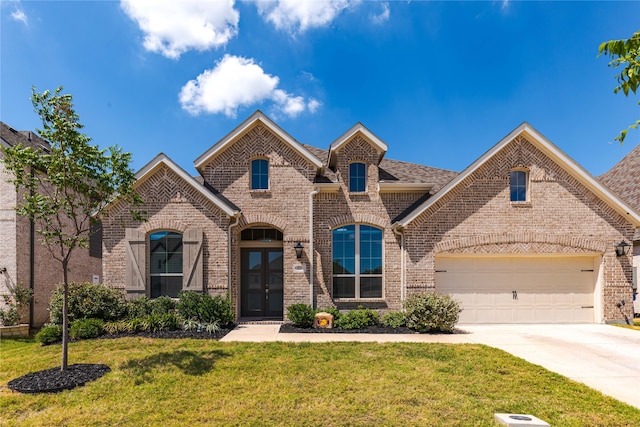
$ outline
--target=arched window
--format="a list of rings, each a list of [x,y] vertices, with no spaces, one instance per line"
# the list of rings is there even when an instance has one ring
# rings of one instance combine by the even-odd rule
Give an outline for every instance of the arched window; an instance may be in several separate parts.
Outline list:
[[[155,298],[162,296],[177,297],[183,286],[183,236],[179,233],[168,231],[159,231],[151,234],[149,238],[150,242],[150,260],[149,264],[150,272],[150,297]]]
[[[349,165],[349,192],[366,192],[366,164],[359,162],[354,162]]]
[[[269,163],[267,159],[255,159],[251,161],[251,190],[265,190],[269,188]]]
[[[510,198],[511,202],[527,202],[527,187],[528,175],[527,171],[523,170],[512,170],[510,173]]]
[[[383,298],[382,286],[383,258],[382,252],[383,231],[375,227],[362,224],[345,225],[332,231],[333,257],[333,298]]]

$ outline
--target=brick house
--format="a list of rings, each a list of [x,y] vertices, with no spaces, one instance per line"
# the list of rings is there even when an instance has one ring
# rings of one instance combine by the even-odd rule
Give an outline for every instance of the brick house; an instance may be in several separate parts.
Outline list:
[[[199,176],[195,178],[161,153],[138,172],[135,187],[145,201],[148,222],[133,222],[123,201],[113,201],[103,219],[103,268],[105,282],[125,289],[129,297],[175,295],[184,288],[216,294],[230,293],[239,319],[284,319],[288,305],[300,303],[349,309],[361,306],[385,311],[400,310],[407,295],[434,291],[451,293],[463,303],[462,323],[596,323],[622,320],[631,314],[630,306],[617,306],[622,299],[631,299],[631,256],[615,256],[616,243],[631,240],[640,222],[640,216],[575,162],[526,123],[517,128],[461,173],[386,159],[387,144],[361,124],[355,125],[323,150],[298,142],[258,110],[194,161]]]
[[[29,219],[16,214],[15,208],[21,194],[16,193],[14,185],[7,181],[12,177],[4,166],[4,155],[0,149],[0,272],[0,295],[8,294],[16,284],[20,283],[34,290],[34,298],[30,308],[28,319],[21,319],[34,327],[40,326],[49,320],[48,308],[51,294],[63,279],[59,261],[53,259],[47,248],[40,243],[35,225]],[[97,239],[92,241],[91,249],[76,249],[69,264],[69,280],[79,282],[99,280],[102,273],[101,248],[98,234]],[[0,146],[5,147],[12,147],[19,144],[41,150],[46,153],[51,149],[49,143],[30,131],[17,131],[0,121]],[[0,299],[0,309],[5,303]]]
[[[637,212],[640,212],[640,145],[637,145],[631,152],[604,174],[598,177],[599,181],[606,185],[632,208]],[[634,296],[635,302],[635,314],[640,313],[640,299],[637,295],[637,272],[640,265],[640,230],[637,229],[633,239],[633,252],[634,256],[633,267],[633,286],[635,290]]]

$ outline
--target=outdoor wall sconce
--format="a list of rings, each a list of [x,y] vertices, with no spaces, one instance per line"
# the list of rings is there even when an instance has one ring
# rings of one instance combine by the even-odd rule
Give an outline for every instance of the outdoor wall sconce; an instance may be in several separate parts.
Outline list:
[[[302,254],[304,247],[301,243],[302,242],[297,242],[297,243],[294,247],[296,254],[296,258],[299,259],[302,257]]]
[[[631,247],[627,242],[623,240],[615,247],[616,256],[619,257],[625,256],[629,254]]]

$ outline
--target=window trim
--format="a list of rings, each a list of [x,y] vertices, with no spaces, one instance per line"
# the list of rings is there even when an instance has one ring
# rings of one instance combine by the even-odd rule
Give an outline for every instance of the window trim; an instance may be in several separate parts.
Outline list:
[[[510,203],[515,204],[525,204],[530,203],[530,183],[529,176],[530,178],[529,168],[517,167],[510,169],[509,174],[509,197]],[[519,172],[524,173],[524,190],[525,196],[524,200],[514,200],[512,197],[514,187],[519,188],[521,187],[521,185],[512,183],[512,173]]]
[[[361,161],[354,161],[349,164],[349,168],[348,185],[349,193],[366,193],[367,189],[367,180],[368,168],[366,163]],[[362,190],[352,190],[352,177],[353,179],[352,170],[353,165],[362,165],[364,169],[362,178],[364,179],[363,188]],[[356,179],[360,179],[357,176]]]
[[[249,187],[250,191],[270,191],[270,162],[268,158],[263,156],[257,156],[259,157],[254,157],[250,159]],[[253,183],[254,185],[254,164],[258,161],[262,161],[266,162],[266,178],[267,176],[266,188],[254,188]],[[260,174],[259,176],[264,175]]]
[[[354,256],[355,264],[354,268],[355,270],[354,274],[335,274],[331,268],[331,293],[333,301],[343,301],[366,300],[379,301],[385,299],[385,251],[384,236],[385,232],[384,228],[368,223],[349,223],[334,227],[331,231],[331,264],[333,267],[334,255],[334,240],[333,233],[338,229],[352,225],[355,226],[355,251]],[[381,237],[380,241],[381,249],[381,274],[364,274],[360,273],[361,245],[360,230],[361,226],[368,226],[381,232]],[[333,281],[335,277],[353,277],[355,282],[355,288],[354,297],[335,297],[334,286]],[[361,277],[380,277],[381,281],[381,297],[361,297]]]
[[[182,291],[185,271],[184,270],[184,233],[175,230],[165,229],[161,229],[150,232],[148,235],[147,241],[149,242],[148,253],[149,264],[148,269],[149,280],[148,289],[148,295],[150,299],[156,298],[160,296],[165,296],[161,292],[159,296],[153,297],[152,282],[152,278],[157,277],[182,277],[180,289]],[[152,256],[154,252],[151,248],[151,238],[153,235],[160,233],[175,234],[180,235],[181,241],[181,247],[180,247],[182,255],[181,266],[181,273],[152,273],[151,268]],[[165,249],[164,254],[168,253]]]

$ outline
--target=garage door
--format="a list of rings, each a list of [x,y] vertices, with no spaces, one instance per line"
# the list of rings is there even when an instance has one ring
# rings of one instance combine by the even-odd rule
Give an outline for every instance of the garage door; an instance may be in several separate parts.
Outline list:
[[[463,311],[460,316],[460,323],[594,323],[594,292],[596,277],[596,257],[588,256],[580,256],[564,257],[436,257],[436,290],[441,293],[450,293],[462,303]]]

